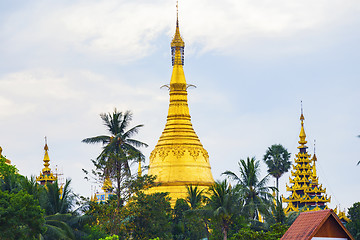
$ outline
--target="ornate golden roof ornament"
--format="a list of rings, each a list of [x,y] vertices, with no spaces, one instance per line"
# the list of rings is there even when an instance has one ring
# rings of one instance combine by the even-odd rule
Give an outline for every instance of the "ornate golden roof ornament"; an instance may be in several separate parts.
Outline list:
[[[286,189],[292,193],[288,198],[283,198],[283,202],[288,204],[284,211],[286,214],[290,211],[303,208],[305,212],[306,211],[310,211],[323,209],[327,209],[327,203],[331,202],[331,197],[327,197],[325,193],[327,189],[322,189],[322,184],[319,187],[315,161],[316,163],[315,145],[314,148],[314,154],[313,158],[307,151],[306,140],[306,135],[304,129],[304,119],[302,104],[301,105],[301,114],[300,118],[301,122],[301,126],[299,146],[299,153],[296,154],[295,163],[297,165],[291,165],[295,171],[290,171],[293,178],[289,177],[289,182],[293,185],[289,187],[290,186],[286,185]]]
[[[304,128],[304,121],[305,119],[303,113],[302,100],[301,103],[301,114],[300,118],[301,122],[301,128],[299,136],[300,139],[301,140],[297,142],[301,145],[298,147],[299,149],[303,148],[307,148],[308,147],[304,145],[308,142],[304,139],[306,139],[306,136]]]
[[[312,159],[313,161],[312,175],[313,181],[317,181],[317,177],[316,164],[315,162],[317,161],[316,152],[316,147],[315,149],[316,145],[315,147],[316,143],[316,140],[314,140],[314,154]]]
[[[44,148],[45,152],[43,162],[44,160],[44,167],[40,173],[40,174],[36,179],[36,181],[40,182],[41,185],[45,185],[48,183],[52,183],[57,180],[57,177],[53,175],[53,174],[50,168],[49,169],[50,162],[49,164],[50,160],[48,153],[49,148],[48,147],[47,143],[47,139],[45,136],[45,144]]]
[[[162,185],[155,187],[149,189],[149,193],[158,192],[169,192],[170,197],[172,198],[171,202],[173,207],[178,198],[185,198],[187,193],[186,185],[197,185],[199,189],[204,189],[213,184],[214,182],[211,171],[208,154],[202,145],[192,126],[187,99],[187,89],[189,85],[187,85],[183,68],[184,62],[184,50],[185,44],[181,37],[179,27],[178,11],[177,10],[176,30],[171,45],[172,64],[173,68],[170,85],[166,85],[169,89],[170,100],[166,124],[163,132],[150,156],[150,161],[148,174],[157,176],[155,181]]]

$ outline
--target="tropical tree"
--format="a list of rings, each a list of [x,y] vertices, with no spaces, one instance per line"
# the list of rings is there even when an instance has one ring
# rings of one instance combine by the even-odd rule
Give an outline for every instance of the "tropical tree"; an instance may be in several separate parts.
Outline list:
[[[47,216],[48,215],[61,214],[65,214],[71,212],[71,208],[73,207],[74,203],[74,197],[75,197],[72,193],[70,186],[71,180],[67,179],[63,187],[59,187],[58,183],[56,180],[53,184],[48,183],[46,186],[45,191],[45,196],[40,202],[42,206],[46,211]]]
[[[197,224],[203,226],[204,229],[208,240],[210,236],[209,229],[209,219],[213,213],[202,204],[205,204],[207,198],[205,195],[205,189],[199,190],[198,186],[188,185],[187,187],[186,185],[187,191],[187,195],[185,199],[190,209],[186,211],[186,216],[192,218],[197,218],[201,220],[201,224]],[[199,231],[197,232],[201,232],[201,230]]]
[[[270,200],[274,198],[269,192],[270,189],[274,190],[274,187],[269,187],[265,184],[267,184],[269,175],[266,175],[263,179],[259,180],[260,169],[259,162],[255,160],[255,157],[250,158],[248,157],[246,161],[242,159],[238,162],[239,166],[240,176],[231,171],[225,171],[223,174],[232,179],[236,181],[239,192],[242,197],[244,201],[243,212],[250,220],[259,220],[259,214],[268,215]]]
[[[34,197],[22,190],[16,193],[8,193],[8,191],[0,191],[0,239],[35,239],[39,234],[43,233],[47,229],[44,226],[44,211],[40,207],[37,200],[33,198]]]
[[[223,237],[224,240],[227,239],[230,228],[232,222],[233,216],[239,214],[242,204],[238,192],[238,188],[232,188],[225,179],[224,181],[217,181],[209,188],[209,192],[210,196],[208,199],[207,207],[212,213],[212,218],[220,225]]]
[[[360,202],[355,202],[348,210],[348,216],[351,221],[348,223],[346,225],[347,228],[356,240],[360,240]]]
[[[202,220],[197,212],[191,209],[186,200],[179,198],[181,199],[177,199],[176,203],[173,210],[173,218],[172,231],[173,239],[176,240],[199,239],[203,239],[207,233]]]
[[[273,176],[276,180],[277,195],[276,195],[278,200],[279,190],[279,178],[290,169],[291,165],[291,161],[289,160],[291,155],[281,144],[274,144],[268,148],[263,158],[264,162],[267,164],[268,168],[268,173]]]
[[[171,228],[171,224],[172,210],[170,204],[170,198],[167,193],[160,192],[162,193],[145,194],[139,191],[138,195],[134,196],[128,203],[124,208],[126,208],[126,213],[122,223],[125,227],[125,231],[127,234],[127,239],[131,239],[146,240],[157,237],[161,239],[172,239]]]
[[[187,195],[185,199],[186,201],[189,205],[192,210],[198,209],[204,201],[204,189],[201,190],[197,187],[199,186],[188,185],[187,187],[186,185],[187,191]]]
[[[102,170],[101,177],[112,177],[116,182],[116,192],[118,199],[119,206],[121,201],[122,182],[131,176],[130,165],[131,161],[145,158],[138,148],[141,147],[147,147],[147,144],[131,138],[136,134],[143,125],[137,125],[129,129],[128,128],[132,119],[132,114],[129,110],[124,113],[118,112],[116,108],[113,113],[102,113],[100,116],[110,135],[101,135],[94,137],[83,139],[82,142],[90,144],[100,143],[104,146],[102,151],[95,161],[93,162],[97,170]]]

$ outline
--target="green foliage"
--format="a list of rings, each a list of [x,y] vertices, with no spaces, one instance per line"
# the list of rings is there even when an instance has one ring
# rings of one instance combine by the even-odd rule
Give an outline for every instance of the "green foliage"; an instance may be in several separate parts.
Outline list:
[[[226,180],[221,182],[217,181],[209,188],[209,192],[210,196],[208,200],[206,208],[211,211],[211,221],[216,223],[211,225],[216,226],[220,226],[221,230],[224,240],[227,239],[228,232],[233,221],[234,216],[239,215],[242,208],[242,202],[240,198],[239,191],[238,187],[232,188]]]
[[[268,168],[268,173],[274,177],[275,179],[276,177],[277,198],[278,200],[278,194],[279,188],[278,183],[279,179],[284,173],[288,172],[291,166],[291,163],[290,158],[291,154],[280,144],[274,144],[268,148],[263,158],[264,162],[267,164]]]
[[[18,171],[15,166],[11,165],[9,165],[5,163],[6,159],[5,157],[1,155],[0,158],[0,176],[6,176],[12,174],[19,172]]]
[[[167,195],[167,193],[162,193],[146,194],[139,192],[139,194],[131,199],[128,203],[126,207],[126,211],[125,228],[126,232],[131,235],[132,238],[140,240],[147,240],[151,238],[159,237],[161,239],[171,239],[171,214],[170,199]]]
[[[101,240],[119,240],[119,236],[115,235],[111,235],[113,236],[108,236],[104,238],[98,239]]]
[[[58,214],[56,213],[62,214],[69,213],[74,203],[74,196],[71,191],[70,186],[71,180],[67,179],[62,189],[59,186],[57,181],[51,184],[48,183],[44,189],[44,193],[41,199],[40,203],[42,207],[46,210],[46,214],[49,215]]]
[[[360,240],[360,202],[355,202],[348,210],[348,218],[352,221],[348,223],[345,225],[352,235],[356,240]]]
[[[92,171],[96,178],[104,179],[105,177],[109,177],[116,181],[116,192],[118,199],[118,206],[121,202],[123,188],[122,183],[131,176],[130,166],[130,162],[135,160],[139,161],[145,158],[138,148],[141,147],[147,147],[147,144],[131,138],[136,134],[143,125],[138,125],[127,130],[132,119],[132,114],[129,110],[124,113],[119,112],[115,109],[113,113],[102,113],[100,116],[110,135],[104,135],[83,139],[82,142],[91,144],[100,143],[103,145],[103,149],[99,156],[94,160],[92,161],[96,169]],[[84,173],[88,173],[85,169]]]
[[[100,225],[96,224],[92,226],[91,226],[88,224],[86,224],[83,229],[86,234],[80,239],[87,240],[96,240],[107,237],[108,234],[103,230],[102,229]]]
[[[5,191],[0,191],[0,239],[33,239],[41,233],[42,233],[46,230],[43,225],[45,221],[43,215],[44,211],[40,207],[38,201],[36,200],[30,195],[24,191],[20,191],[17,193],[9,193]]]
[[[268,179],[268,175],[263,178],[264,179],[259,180],[260,168],[259,161],[256,161],[254,157],[249,159],[249,157],[245,160],[241,159],[239,163],[239,168],[240,174],[239,176],[229,170],[223,173],[237,182],[236,186],[240,195],[244,201],[242,209],[242,214],[250,220],[258,220],[259,213],[263,215],[269,215],[269,207],[271,203],[272,196],[269,192],[270,189],[275,189],[272,187],[268,187],[267,184]]]
[[[271,230],[266,232],[262,231],[255,231],[249,228],[242,228],[235,234],[229,239],[232,240],[277,240],[281,238],[287,230],[289,228],[286,226],[278,223],[276,224],[271,226]]]
[[[173,227],[172,232],[174,240],[197,239],[201,239],[206,236],[204,224],[199,213],[192,210],[191,209],[188,204],[184,199],[177,199],[176,203],[174,207],[173,222]]]
[[[114,234],[119,235],[119,234],[123,228],[122,221],[124,214],[124,209],[122,206],[118,209],[117,199],[112,199],[105,203],[98,204],[95,202],[89,202],[89,208],[86,213],[87,216],[91,217],[92,221],[91,226],[99,226],[100,230],[110,235]]]
[[[199,189],[198,186],[194,186],[190,185],[185,187],[187,188],[187,196],[185,200],[186,200],[192,210],[197,209],[203,204],[205,200],[204,193],[204,189],[202,190]]]

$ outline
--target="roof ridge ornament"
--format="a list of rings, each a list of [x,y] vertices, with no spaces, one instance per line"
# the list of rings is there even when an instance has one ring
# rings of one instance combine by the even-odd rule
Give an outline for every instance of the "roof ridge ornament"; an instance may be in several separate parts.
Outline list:
[[[301,145],[297,148],[301,149],[305,149],[308,147],[304,145],[307,143],[306,138],[306,136],[304,128],[304,121],[305,119],[303,113],[303,109],[302,100],[301,102],[301,117],[300,115],[301,127],[300,133],[299,135],[300,141],[297,142]]]

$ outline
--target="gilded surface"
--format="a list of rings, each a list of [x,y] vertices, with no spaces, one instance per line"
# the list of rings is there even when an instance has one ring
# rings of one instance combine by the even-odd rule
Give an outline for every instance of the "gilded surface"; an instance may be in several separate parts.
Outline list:
[[[192,126],[187,99],[187,85],[183,69],[183,55],[184,43],[181,37],[177,20],[175,36],[171,44],[172,50],[173,66],[173,70],[169,87],[170,91],[170,100],[166,125],[164,130],[150,156],[149,174],[158,176],[156,180],[161,186],[149,189],[149,193],[158,192],[169,192],[173,207],[177,198],[185,198],[187,194],[186,185],[198,185],[200,189],[206,188],[214,183],[211,171],[208,152],[203,147]]]
[[[291,211],[299,211],[301,208],[304,211],[315,211],[324,209],[328,209],[327,204],[331,201],[331,197],[327,197],[326,193],[326,189],[323,189],[322,185],[318,185],[318,178],[316,172],[316,167],[315,163],[317,159],[315,153],[312,159],[310,153],[309,155],[307,151],[306,140],[306,136],[304,128],[304,117],[302,113],[300,118],[301,122],[301,128],[299,136],[300,140],[299,142],[300,146],[298,147],[300,151],[296,156],[295,161],[296,165],[292,165],[294,171],[291,171],[291,175],[293,178],[289,177],[289,182],[293,185],[291,186],[286,185],[286,189],[292,193],[288,198],[283,198],[283,202],[287,203],[287,207],[284,209],[285,213],[289,213]]]
[[[36,181],[40,182],[40,184],[45,185],[48,183],[52,183],[57,180],[57,177],[53,175],[53,174],[50,168],[49,169],[50,163],[49,164],[50,160],[48,153],[48,147],[46,143],[44,149],[45,150],[44,159],[43,158],[44,163],[44,167],[40,173],[40,174],[36,179]]]

